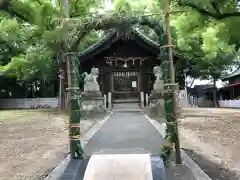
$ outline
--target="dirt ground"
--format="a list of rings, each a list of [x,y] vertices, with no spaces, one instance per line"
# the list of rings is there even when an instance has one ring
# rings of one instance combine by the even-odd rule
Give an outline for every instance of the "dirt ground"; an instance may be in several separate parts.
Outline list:
[[[192,157],[195,162],[214,180],[240,180],[240,157],[239,153],[240,147],[240,110],[236,109],[204,108],[190,108],[182,110],[180,121],[179,124],[181,147],[184,148],[185,152]]]
[[[0,177],[1,180],[41,180],[59,164],[69,153],[68,146],[68,117],[62,113],[59,113],[55,110],[13,110],[9,111],[0,111]],[[81,131],[84,133],[95,124],[96,120],[92,119],[93,120],[85,120],[81,122],[82,126]]]

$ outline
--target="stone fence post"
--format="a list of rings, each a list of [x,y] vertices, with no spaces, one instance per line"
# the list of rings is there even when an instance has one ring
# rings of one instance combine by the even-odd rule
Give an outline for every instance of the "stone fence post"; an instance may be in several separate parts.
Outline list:
[[[145,97],[146,103],[146,107],[148,107],[149,102],[148,95],[146,92]]]
[[[104,95],[104,107],[106,110],[107,106],[107,97],[105,93]]]
[[[112,96],[111,92],[108,92],[108,108],[111,109],[112,107]]]
[[[141,108],[144,108],[144,92],[142,90],[140,93],[140,98]]]

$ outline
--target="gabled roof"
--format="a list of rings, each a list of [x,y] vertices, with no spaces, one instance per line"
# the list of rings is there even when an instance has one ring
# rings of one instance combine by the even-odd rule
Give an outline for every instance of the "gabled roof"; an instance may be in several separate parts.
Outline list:
[[[86,57],[95,55],[110,47],[109,44],[111,44],[124,37],[130,36],[131,38],[132,36],[136,37],[146,44],[148,47],[148,49],[151,49],[154,53],[158,54],[159,52],[160,45],[156,42],[152,40],[144,34],[142,33],[138,30],[134,28],[129,28],[127,29],[113,29],[108,32],[107,33],[105,36],[95,43],[86,49],[81,52],[77,53],[77,55],[80,59],[82,58],[86,58]],[[174,54],[175,55],[176,55],[175,51]]]
[[[236,76],[240,75],[240,67],[238,68],[229,75],[226,76],[221,79],[222,80],[227,80]]]

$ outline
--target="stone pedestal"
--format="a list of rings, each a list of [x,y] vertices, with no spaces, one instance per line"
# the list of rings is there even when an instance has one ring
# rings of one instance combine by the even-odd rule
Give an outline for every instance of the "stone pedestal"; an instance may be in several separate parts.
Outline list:
[[[100,113],[104,113],[106,109],[104,103],[104,98],[101,91],[100,90],[97,80],[96,80],[98,76],[98,69],[96,68],[92,68],[90,74],[85,73],[86,76],[84,80],[85,82],[84,88],[84,92],[82,94],[83,102],[81,111],[82,111],[83,116],[87,117],[96,115]]]
[[[97,82],[88,82],[88,83],[84,85],[84,91],[86,92],[90,92],[88,91],[92,92],[91,91],[97,92],[101,90],[100,89],[99,86]]]
[[[165,117],[165,114],[164,101],[163,97],[156,97],[150,96],[149,99],[150,104],[149,105],[147,113],[150,118],[162,121],[164,121]]]
[[[81,111],[84,117],[94,116],[105,112],[106,109],[104,103],[104,97],[103,97],[101,92],[99,91],[89,91],[87,92],[83,92],[82,94],[83,100],[82,107]]]
[[[157,95],[158,97],[161,93],[162,95],[162,93],[164,90],[164,80],[156,80],[153,86],[153,89],[150,96],[156,96]]]

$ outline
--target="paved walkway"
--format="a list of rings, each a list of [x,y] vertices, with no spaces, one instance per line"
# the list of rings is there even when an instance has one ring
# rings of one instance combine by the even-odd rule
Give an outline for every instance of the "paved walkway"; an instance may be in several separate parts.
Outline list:
[[[94,153],[109,153],[109,148],[110,149],[114,149],[114,151],[110,151],[112,153],[131,153],[150,152],[154,155],[158,153],[160,149],[163,139],[156,129],[154,127],[145,117],[140,111],[124,112],[114,112],[106,122],[100,129],[88,142],[85,147],[85,152],[87,155],[91,155]],[[139,148],[143,149],[144,151],[139,150]]]

